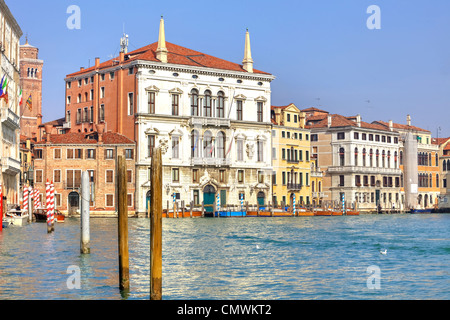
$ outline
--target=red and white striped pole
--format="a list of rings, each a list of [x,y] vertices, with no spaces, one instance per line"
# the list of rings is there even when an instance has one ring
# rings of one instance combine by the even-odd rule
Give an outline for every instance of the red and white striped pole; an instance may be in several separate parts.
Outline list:
[[[23,209],[27,214],[28,212],[28,199],[29,197],[28,186],[24,186],[23,189]]]
[[[47,216],[47,232],[50,233],[51,233],[52,229],[51,224],[51,213],[50,188],[50,184],[48,180],[47,179],[46,186],[46,206],[47,212],[46,210]]]
[[[53,181],[52,181],[50,185],[50,197],[51,211],[51,215],[52,231],[54,231],[55,219],[55,210],[54,193],[55,193]]]
[[[41,207],[41,205],[39,197],[39,191],[38,189],[34,189],[34,194],[36,206],[36,210],[37,209]]]

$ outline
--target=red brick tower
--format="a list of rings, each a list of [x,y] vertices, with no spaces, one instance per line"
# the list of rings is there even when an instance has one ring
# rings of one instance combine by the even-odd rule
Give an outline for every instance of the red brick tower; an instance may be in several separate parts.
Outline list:
[[[42,122],[42,78],[43,60],[39,60],[38,57],[39,49],[29,44],[27,38],[25,45],[20,45],[20,87],[22,90],[22,104],[20,109],[21,123],[20,122],[21,130],[20,134],[30,138],[34,138],[37,137],[38,131],[38,127]],[[30,95],[31,93],[32,100],[32,106],[31,111],[27,106],[26,102]]]

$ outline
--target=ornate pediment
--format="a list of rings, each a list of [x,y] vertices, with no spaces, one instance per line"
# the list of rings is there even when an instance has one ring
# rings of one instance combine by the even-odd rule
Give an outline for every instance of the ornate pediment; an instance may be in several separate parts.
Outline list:
[[[147,91],[154,92],[159,92],[160,90],[159,88],[154,85],[152,85],[144,89]]]
[[[158,130],[158,129],[151,126],[152,127],[147,128],[144,133],[147,135],[158,135],[160,134],[160,130]]]

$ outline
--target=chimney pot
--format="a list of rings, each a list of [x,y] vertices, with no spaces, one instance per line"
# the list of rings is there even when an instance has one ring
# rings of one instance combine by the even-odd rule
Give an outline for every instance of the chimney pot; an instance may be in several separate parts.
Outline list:
[[[328,128],[330,128],[332,124],[332,117],[329,113],[328,118]]]
[[[95,59],[95,67],[98,68],[100,64],[100,59],[101,58],[97,57]]]

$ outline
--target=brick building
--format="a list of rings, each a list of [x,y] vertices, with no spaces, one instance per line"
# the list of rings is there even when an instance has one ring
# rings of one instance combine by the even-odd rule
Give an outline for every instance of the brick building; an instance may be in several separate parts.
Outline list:
[[[31,138],[35,138],[39,140],[42,137],[38,137],[38,128],[42,121],[42,80],[43,60],[38,59],[39,49],[29,44],[27,39],[25,44],[20,46],[20,86],[22,90],[22,103],[20,112],[21,116],[20,127],[21,125],[21,135]],[[26,102],[29,96],[31,95],[32,105],[31,110],[27,107]]]
[[[40,191],[41,201],[44,205],[46,195],[45,184],[48,180],[54,182],[56,196],[55,201],[57,209],[64,213],[73,214],[79,213],[81,203],[80,198],[80,192],[82,172],[89,171],[91,186],[91,195],[90,210],[93,215],[115,215],[117,206],[116,181],[118,155],[124,155],[126,159],[127,171],[128,193],[127,197],[129,214],[133,215],[135,211],[135,143],[121,134],[110,132],[104,132],[103,126],[99,125],[98,130],[88,133],[46,134],[43,140],[35,144],[34,153],[34,185]],[[48,125],[47,132],[51,132],[51,125]]]

